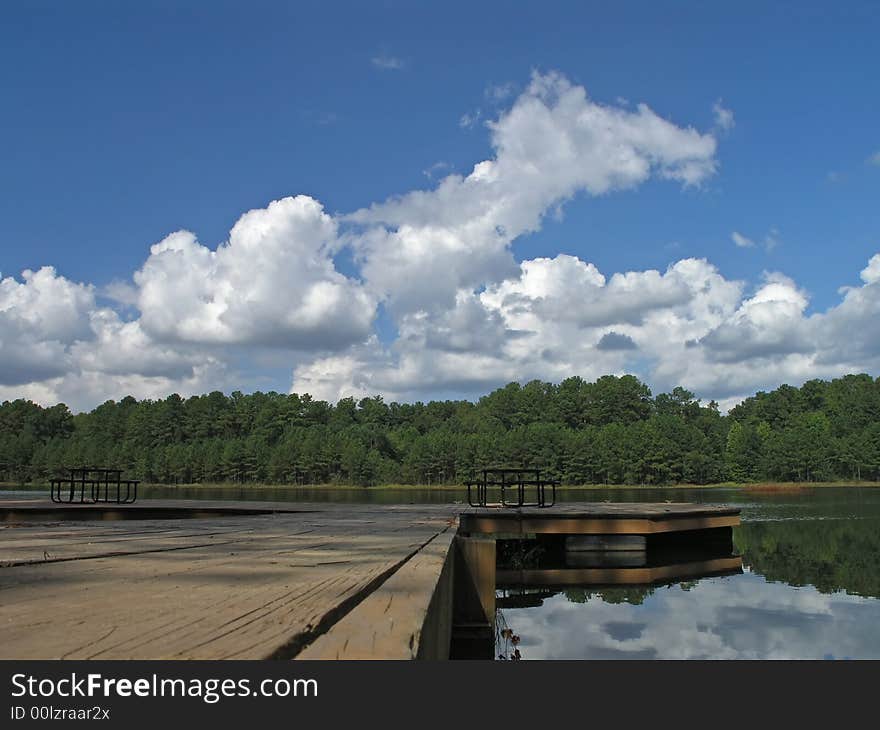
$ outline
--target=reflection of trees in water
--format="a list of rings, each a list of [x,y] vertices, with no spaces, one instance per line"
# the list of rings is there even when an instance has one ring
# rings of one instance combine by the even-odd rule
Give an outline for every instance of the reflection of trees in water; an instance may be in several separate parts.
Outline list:
[[[628,603],[634,605],[641,605],[647,597],[654,593],[655,586],[626,586],[624,587],[589,588],[570,588],[561,592],[570,601],[576,603],[585,603],[594,596],[612,604]],[[519,647],[521,639],[508,624],[503,610],[499,609],[496,611],[495,630],[495,657],[500,660],[521,660]],[[524,588],[516,590],[503,591],[507,600],[514,600],[518,598],[523,607],[527,606],[536,607],[542,605],[544,599],[558,594],[553,590]],[[691,587],[695,582],[689,582],[681,585]],[[528,601],[531,596],[535,601]]]
[[[569,601],[576,603],[585,603],[595,597],[600,599],[609,604],[623,604],[640,605],[659,588],[670,587],[677,585],[681,590],[688,591],[698,584],[700,580],[690,580],[666,585],[609,587],[597,588],[572,588],[565,590],[564,594]]]
[[[509,539],[509,540],[496,540],[496,560],[497,566],[510,570],[518,570],[539,567],[546,552],[545,548],[534,540]]]
[[[626,586],[624,587],[587,588],[572,588],[565,590],[564,594],[569,601],[576,603],[585,603],[596,596],[609,604],[619,604],[626,603],[634,605],[641,605],[645,599],[654,593],[655,587],[649,586]]]
[[[735,542],[743,557],[744,563],[768,580],[783,582],[796,586],[812,585],[821,592],[826,593],[843,590],[851,594],[880,598],[880,519],[865,519],[762,522],[746,523],[735,529]]]

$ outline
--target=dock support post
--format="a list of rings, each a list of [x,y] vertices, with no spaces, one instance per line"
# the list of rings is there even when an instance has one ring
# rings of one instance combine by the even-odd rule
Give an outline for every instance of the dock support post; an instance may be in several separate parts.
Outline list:
[[[455,538],[454,552],[455,556],[453,622],[451,658],[490,659],[494,657],[496,544],[494,539],[459,536]]]

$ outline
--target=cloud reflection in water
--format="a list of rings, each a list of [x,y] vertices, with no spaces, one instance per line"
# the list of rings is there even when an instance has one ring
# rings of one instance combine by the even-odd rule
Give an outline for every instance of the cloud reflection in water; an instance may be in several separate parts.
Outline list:
[[[637,605],[632,602],[608,602],[598,590],[567,591],[545,599],[540,607],[503,610],[507,623],[522,639],[523,659],[781,659],[880,658],[880,600],[838,592],[822,593],[812,587],[795,587],[765,580],[760,574],[747,572],[742,575],[702,579],[694,583],[656,587]],[[613,601],[621,599],[605,594]]]

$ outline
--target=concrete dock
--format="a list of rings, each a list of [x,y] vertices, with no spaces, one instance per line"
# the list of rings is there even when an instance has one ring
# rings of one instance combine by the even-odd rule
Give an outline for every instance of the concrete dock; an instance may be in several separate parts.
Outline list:
[[[482,510],[459,505],[390,505],[146,500],[127,506],[53,505],[45,501],[0,502],[0,658],[142,659],[299,658],[447,658],[454,626],[477,625],[494,615],[496,537],[502,534],[691,534],[698,537],[739,524],[738,509],[689,505],[576,504],[545,510]],[[645,578],[652,582],[664,574],[656,570]]]

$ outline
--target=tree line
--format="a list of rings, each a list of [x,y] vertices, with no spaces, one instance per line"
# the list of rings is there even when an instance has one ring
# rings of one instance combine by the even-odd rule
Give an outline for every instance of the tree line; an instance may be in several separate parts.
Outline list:
[[[723,416],[714,401],[704,405],[683,387],[656,396],[634,376],[604,376],[592,383],[575,376],[556,384],[544,382],[511,383],[474,401],[385,403],[381,397],[339,400],[335,405],[299,394],[216,392],[184,399],[175,394],[161,400],[109,400],[91,411],[73,415],[63,403],[46,408],[22,399],[0,404],[0,482],[41,482],[76,465],[109,466],[150,483],[407,484],[457,484],[488,466],[538,467],[567,484],[653,484],[880,479],[880,380],[863,374],[756,393]]]

